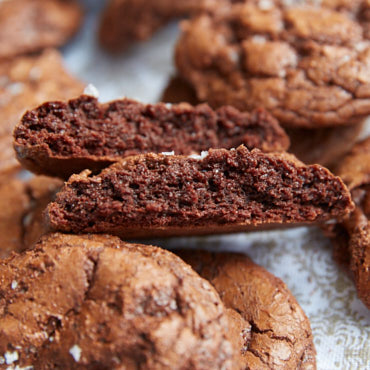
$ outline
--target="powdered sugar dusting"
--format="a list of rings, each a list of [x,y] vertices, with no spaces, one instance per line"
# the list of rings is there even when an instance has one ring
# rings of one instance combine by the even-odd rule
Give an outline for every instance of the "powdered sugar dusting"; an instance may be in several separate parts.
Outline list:
[[[160,154],[167,156],[171,156],[175,155],[175,152],[173,151],[171,152],[163,152]]]

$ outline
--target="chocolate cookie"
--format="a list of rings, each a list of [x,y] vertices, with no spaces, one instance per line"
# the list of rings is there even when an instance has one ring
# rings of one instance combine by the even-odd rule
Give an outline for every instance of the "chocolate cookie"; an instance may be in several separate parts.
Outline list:
[[[125,238],[134,237],[210,234],[243,231],[256,226],[268,226],[286,224],[312,223],[346,216],[353,208],[349,192],[339,178],[335,177],[327,170],[317,165],[306,166],[288,154],[264,153],[256,149],[251,151],[242,146],[231,150],[220,149],[203,152],[201,156],[184,156],[147,154],[128,158],[105,169],[98,175],[94,176],[88,171],[72,176],[48,208],[48,218],[53,229],[68,232],[79,233],[84,232],[111,233]]]
[[[334,166],[340,158],[349,152],[357,140],[364,126],[363,122],[348,126],[330,127],[313,129],[295,128],[287,128],[286,131],[290,139],[290,144],[289,151],[306,164],[313,164],[317,163],[330,168]],[[192,86],[179,76],[174,76],[169,82],[161,97],[161,101],[172,103],[188,102],[192,104],[199,104],[196,94]]]
[[[232,327],[239,328],[233,337],[239,341],[233,345],[239,349],[239,359],[243,369],[316,369],[316,353],[309,321],[293,295],[282,281],[254,263],[244,255],[232,253],[213,253],[187,250],[189,251],[174,251],[188,263],[203,277],[211,282],[219,294],[226,308],[233,312],[230,316],[231,321],[235,323]]]
[[[2,363],[18,367],[32,366],[36,369],[123,369],[237,369],[232,346],[228,338],[228,322],[223,304],[213,287],[198,275],[178,257],[167,251],[154,247],[126,243],[115,237],[94,235],[80,236],[53,234],[42,239],[34,249],[0,262],[0,282],[2,290],[0,301],[0,351]]]
[[[370,114],[370,43],[365,39],[363,27],[345,12],[341,12],[322,7],[303,5],[284,6],[278,2],[246,0],[210,14],[203,14],[183,23],[183,33],[177,45],[176,62],[180,74],[194,86],[199,99],[208,101],[213,107],[223,104],[232,105],[242,110],[262,106],[266,108],[283,124],[287,126],[314,128],[357,123]]]
[[[334,226],[330,234],[334,244],[334,256],[337,261],[351,271],[355,282],[359,298],[370,308],[370,137],[355,146],[345,159],[341,162],[336,171],[343,179],[350,189],[356,205],[355,211],[344,221]]]
[[[0,1],[0,59],[9,58],[20,55],[36,52],[49,47],[57,47],[62,45],[77,31],[82,19],[82,13],[80,8],[76,1],[72,0],[11,0],[11,1]]]
[[[112,52],[118,52],[124,50],[131,42],[147,40],[157,30],[172,19],[186,16],[219,6],[221,2],[226,2],[230,0],[136,0],[110,0],[102,16],[99,32],[99,39],[102,46]]]
[[[0,184],[0,209],[2,210],[0,214],[0,258],[5,258],[13,251],[21,251],[27,247],[31,247],[46,231],[46,226],[44,223],[43,213],[48,203],[52,201],[53,197],[58,189],[62,186],[62,181],[41,176],[33,178],[27,182],[16,179],[12,179],[5,183]]]
[[[127,156],[151,152],[157,153],[166,152],[173,152],[177,154],[186,154],[199,153],[210,148],[232,148],[244,144],[249,148],[259,148],[265,151],[282,151],[290,145],[286,134],[275,119],[262,109],[242,113],[231,107],[222,107],[215,111],[205,104],[194,107],[187,104],[182,104],[169,106],[162,103],[151,105],[145,105],[136,101],[127,99],[119,100],[104,104],[99,104],[96,98],[89,96],[83,96],[67,102],[50,102],[42,105],[36,109],[26,113],[15,130],[15,147],[19,161],[27,168],[34,172],[67,178],[71,175],[89,169],[95,172]]]
[[[13,146],[13,138],[12,133],[16,123],[18,123],[23,113],[27,110],[40,104],[49,99],[62,99],[73,96],[79,95],[83,90],[83,84],[76,79],[68,74],[63,67],[60,54],[56,51],[52,50],[48,50],[37,56],[23,57],[18,57],[8,61],[0,61],[0,174],[12,171],[19,168],[19,165],[15,158]]]

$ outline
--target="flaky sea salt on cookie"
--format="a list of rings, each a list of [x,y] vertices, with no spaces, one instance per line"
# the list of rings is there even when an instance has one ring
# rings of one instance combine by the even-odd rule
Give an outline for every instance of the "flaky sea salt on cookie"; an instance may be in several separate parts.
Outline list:
[[[219,149],[211,150],[196,157],[158,154],[149,154],[130,157],[105,169],[99,174],[94,176],[88,171],[72,176],[48,208],[48,216],[52,229],[77,233],[112,233],[125,238],[134,237],[210,234],[244,231],[257,226],[270,227],[320,222],[332,219],[345,217],[353,208],[349,192],[341,180],[319,165],[307,166],[296,160],[294,156],[283,153],[264,153],[256,149],[251,151],[241,146],[232,150]]]

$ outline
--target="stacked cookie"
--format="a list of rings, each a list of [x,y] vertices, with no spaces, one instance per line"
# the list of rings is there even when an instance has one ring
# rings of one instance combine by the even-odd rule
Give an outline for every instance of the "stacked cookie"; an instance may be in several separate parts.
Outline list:
[[[9,21],[19,5],[25,19],[35,20],[35,11],[41,15],[36,23],[29,23],[38,40],[25,40],[8,27],[7,32],[18,41],[0,48],[0,61],[7,75],[4,96],[11,94],[9,109],[0,109],[9,119],[3,136],[5,143],[22,110],[28,109],[14,130],[14,149],[20,165],[38,175],[26,183],[9,175],[19,170],[10,154],[2,163],[1,200],[7,210],[1,217],[5,243],[0,262],[0,368],[21,369],[82,368],[91,369],[315,369],[315,351],[309,320],[284,283],[243,255],[228,253],[218,254],[189,250],[172,253],[157,247],[128,243],[124,239],[215,234],[306,225],[322,225],[337,244],[337,257],[351,267],[361,299],[369,306],[369,232],[368,228],[369,140],[358,145],[336,168],[337,177],[319,164],[307,165],[288,152],[289,138],[274,116],[289,130],[292,139],[311,129],[315,138],[343,133],[349,146],[357,137],[363,120],[370,111],[367,1],[323,2],[322,6],[287,6],[285,1],[242,1],[152,2],[112,1],[104,17],[100,38],[107,47],[115,50],[136,39],[144,39],[173,16],[193,16],[184,24],[176,55],[179,71],[203,104],[145,104],[128,98],[102,104],[87,91],[76,98],[82,85],[60,69],[56,52],[47,50],[36,56],[18,56],[20,52],[31,52],[62,44],[76,29],[80,13],[74,1],[35,1],[0,4],[0,16]],[[122,11],[130,22],[144,9],[143,22],[136,30],[133,23],[117,21]],[[332,163],[339,158],[338,150],[319,150]],[[41,34],[49,26],[55,33]],[[52,64],[53,75],[46,76]],[[1,49],[7,59],[2,62]]]

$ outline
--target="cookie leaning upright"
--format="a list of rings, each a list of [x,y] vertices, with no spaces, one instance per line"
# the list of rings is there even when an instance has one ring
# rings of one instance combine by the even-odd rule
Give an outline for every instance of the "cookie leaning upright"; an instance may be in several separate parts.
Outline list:
[[[316,369],[316,353],[309,321],[299,304],[283,282],[263,268],[255,264],[245,255],[233,253],[211,253],[202,251],[186,250],[174,251],[188,263],[203,277],[211,282],[219,294],[225,306],[229,311],[229,317],[236,332],[232,338],[236,338],[235,346],[239,348],[239,359],[245,369]]]
[[[255,1],[242,1],[212,14],[204,14],[183,23],[183,33],[177,45],[176,62],[180,74],[194,86],[200,100],[206,100],[212,105],[229,104],[241,109],[250,109],[257,106],[264,106],[284,125],[315,128],[334,125],[344,125],[358,122],[370,113],[370,50],[369,43],[364,37],[364,28],[357,22],[344,12],[338,12],[327,8],[304,5],[283,6],[272,1],[266,6],[265,2]]]
[[[348,186],[351,192],[356,205],[356,208],[349,218],[338,224],[334,228],[331,232],[331,236],[335,247],[334,254],[335,258],[352,272],[356,285],[359,298],[370,308],[370,137],[355,146],[352,150],[341,162],[338,166],[336,172]]]
[[[155,247],[124,243],[118,238],[101,235],[80,236],[53,234],[42,239],[35,249],[0,262],[0,282],[2,290],[0,302],[0,354],[2,362],[10,366],[24,367],[32,365],[36,369],[58,368],[63,369],[89,369],[93,368],[108,369],[137,368],[150,369],[236,369],[233,349],[228,339],[228,322],[225,309],[218,295],[212,286],[198,275],[178,257],[167,251]]]
[[[21,55],[37,52],[50,47],[59,47],[66,43],[75,33],[80,25],[82,18],[82,12],[80,7],[75,0],[11,0],[11,1],[0,1],[0,60],[6,58],[10,58]]]
[[[246,231],[257,226],[274,227],[286,225],[309,224],[335,219],[342,219],[354,208],[349,192],[341,180],[319,165],[306,166],[294,157],[285,153],[264,153],[257,149],[249,151],[244,145],[232,150],[218,149],[210,150],[199,155],[184,156],[157,154],[152,153],[130,157],[110,166],[94,176],[88,171],[72,176],[57,196],[55,201],[49,205],[47,213],[52,229],[76,233],[110,233],[126,238],[179,235],[196,235]]]
[[[84,87],[82,83],[68,73],[63,66],[61,57],[58,51],[54,50],[47,50],[40,54],[33,56],[21,56],[8,60],[0,61],[0,170],[0,175],[15,170],[19,169],[19,163],[16,161],[13,146],[13,136],[12,134],[14,127],[26,110],[38,105],[49,99],[58,99],[69,98],[78,95],[82,92]]]

